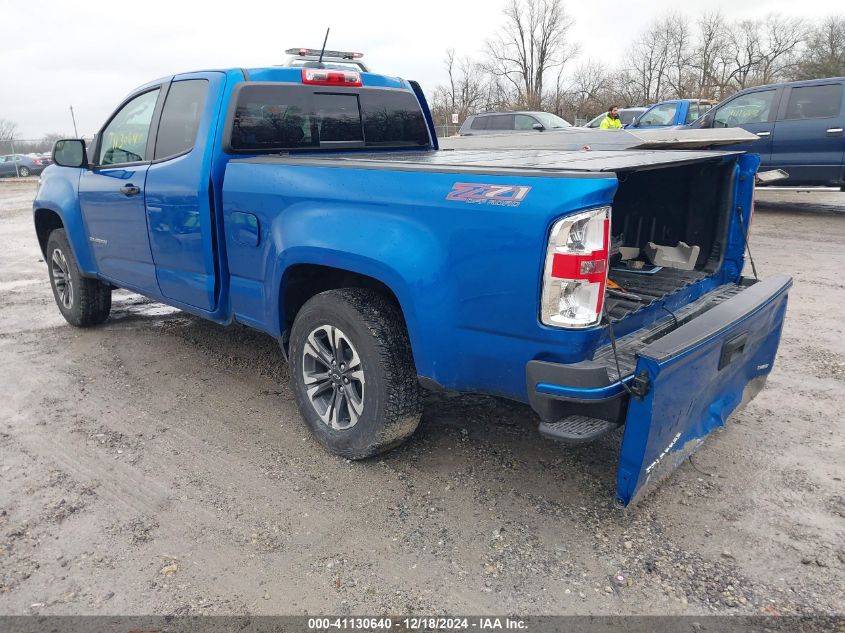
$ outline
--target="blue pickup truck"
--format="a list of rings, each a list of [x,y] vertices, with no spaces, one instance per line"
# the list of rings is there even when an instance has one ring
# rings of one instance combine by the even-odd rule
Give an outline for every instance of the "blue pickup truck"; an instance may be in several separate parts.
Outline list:
[[[651,106],[644,112],[636,117],[627,127],[633,129],[657,128],[684,125],[689,124],[697,120],[712,108],[715,102],[702,99],[676,99],[660,102]]]
[[[397,446],[414,432],[422,414],[421,388],[491,394],[530,404],[539,417],[539,432],[558,441],[587,442],[624,426],[618,472],[617,503],[627,505],[694,451],[708,434],[761,388],[775,361],[791,280],[783,275],[760,281],[742,275],[758,157],[740,152],[638,151],[440,151],[427,101],[417,83],[372,73],[307,67],[209,71],[169,76],[138,88],[117,107],[90,148],[76,138],[58,141],[33,203],[35,229],[59,311],[73,326],[94,326],[108,319],[113,288],[125,288],[221,324],[242,323],[275,336],[289,365],[293,391],[304,421],[323,445],[346,458],[365,458]],[[651,244],[676,246],[680,241],[696,248],[686,265],[650,265],[641,255]]]

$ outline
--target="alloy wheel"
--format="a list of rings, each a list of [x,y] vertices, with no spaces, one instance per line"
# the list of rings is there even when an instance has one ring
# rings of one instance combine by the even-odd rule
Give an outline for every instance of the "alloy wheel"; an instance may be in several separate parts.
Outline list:
[[[65,309],[70,309],[73,303],[73,284],[70,276],[68,263],[66,258],[60,249],[54,249],[51,259],[51,269],[54,287],[61,303]]]
[[[364,407],[365,376],[360,358],[355,348],[345,333],[338,328],[330,325],[322,325],[312,330],[308,337],[302,351],[302,376],[308,398],[315,411],[323,422],[332,429],[343,430],[351,428],[358,422]]]

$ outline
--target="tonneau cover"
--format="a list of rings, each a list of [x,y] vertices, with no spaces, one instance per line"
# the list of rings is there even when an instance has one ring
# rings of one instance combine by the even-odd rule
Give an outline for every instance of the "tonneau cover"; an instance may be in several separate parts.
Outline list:
[[[647,129],[630,128],[618,130],[600,130],[576,127],[540,133],[535,131],[448,137],[438,139],[441,149],[477,150],[482,149],[536,149],[581,150],[585,145],[594,150],[655,149],[703,149],[756,141],[758,136],[741,128],[699,129],[687,129],[669,128]]]
[[[268,155],[231,160],[236,163],[277,164],[364,169],[473,173],[538,175],[539,170],[545,176],[602,175],[602,172],[625,172],[720,159],[741,152],[664,150],[563,151],[559,150],[434,150],[424,151],[319,155],[313,154]]]

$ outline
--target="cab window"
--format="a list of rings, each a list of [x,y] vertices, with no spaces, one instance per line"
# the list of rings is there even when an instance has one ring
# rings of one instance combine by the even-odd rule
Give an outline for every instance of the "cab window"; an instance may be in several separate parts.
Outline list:
[[[144,160],[151,122],[160,90],[158,88],[139,95],[130,101],[120,109],[103,131],[99,155],[99,165],[111,165],[138,162]]]
[[[703,107],[700,107],[698,103],[691,103],[689,106],[686,118],[685,119],[685,123],[688,124],[698,119],[703,111]]]
[[[678,105],[676,102],[657,105],[643,115],[640,119],[638,125],[641,126],[655,126],[672,125]]]
[[[503,115],[496,115],[489,117],[488,129],[501,131],[506,130],[514,130],[514,116],[505,114]]]
[[[193,148],[196,138],[198,128],[208,89],[208,81],[203,79],[173,82],[168,92],[159,125],[154,154],[154,160],[176,156],[187,152]]]
[[[827,84],[827,85],[795,87],[791,89],[784,119],[789,120],[799,119],[826,118],[837,116],[840,112],[842,103],[843,89],[843,84]]]
[[[716,111],[713,122],[713,128],[721,128],[734,127],[745,124],[768,122],[776,90],[768,90],[739,96]]]
[[[473,120],[471,124],[470,128],[474,130],[482,130],[487,129],[488,121],[490,117],[484,116],[476,116]]]
[[[371,88],[355,92],[347,90],[334,92],[297,85],[281,84],[247,84],[237,92],[228,132],[228,147],[234,152],[281,151],[301,149],[336,149],[340,147],[422,147],[430,144],[428,130],[418,101],[411,91]]]
[[[514,129],[520,131],[533,130],[533,126],[539,122],[532,117],[527,115],[518,114],[514,116]]]

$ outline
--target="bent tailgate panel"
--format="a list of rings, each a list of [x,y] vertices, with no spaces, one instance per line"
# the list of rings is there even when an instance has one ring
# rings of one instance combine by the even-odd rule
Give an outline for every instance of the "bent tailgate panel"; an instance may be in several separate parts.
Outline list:
[[[772,368],[779,343],[791,280],[785,276],[776,276],[750,286],[744,291],[646,347],[640,352],[635,374],[648,376],[649,389],[643,398],[631,397],[621,451],[617,480],[617,498],[624,506],[636,501],[648,483],[653,484],[670,473],[699,446],[713,429],[724,424],[729,415],[759,391]]]

